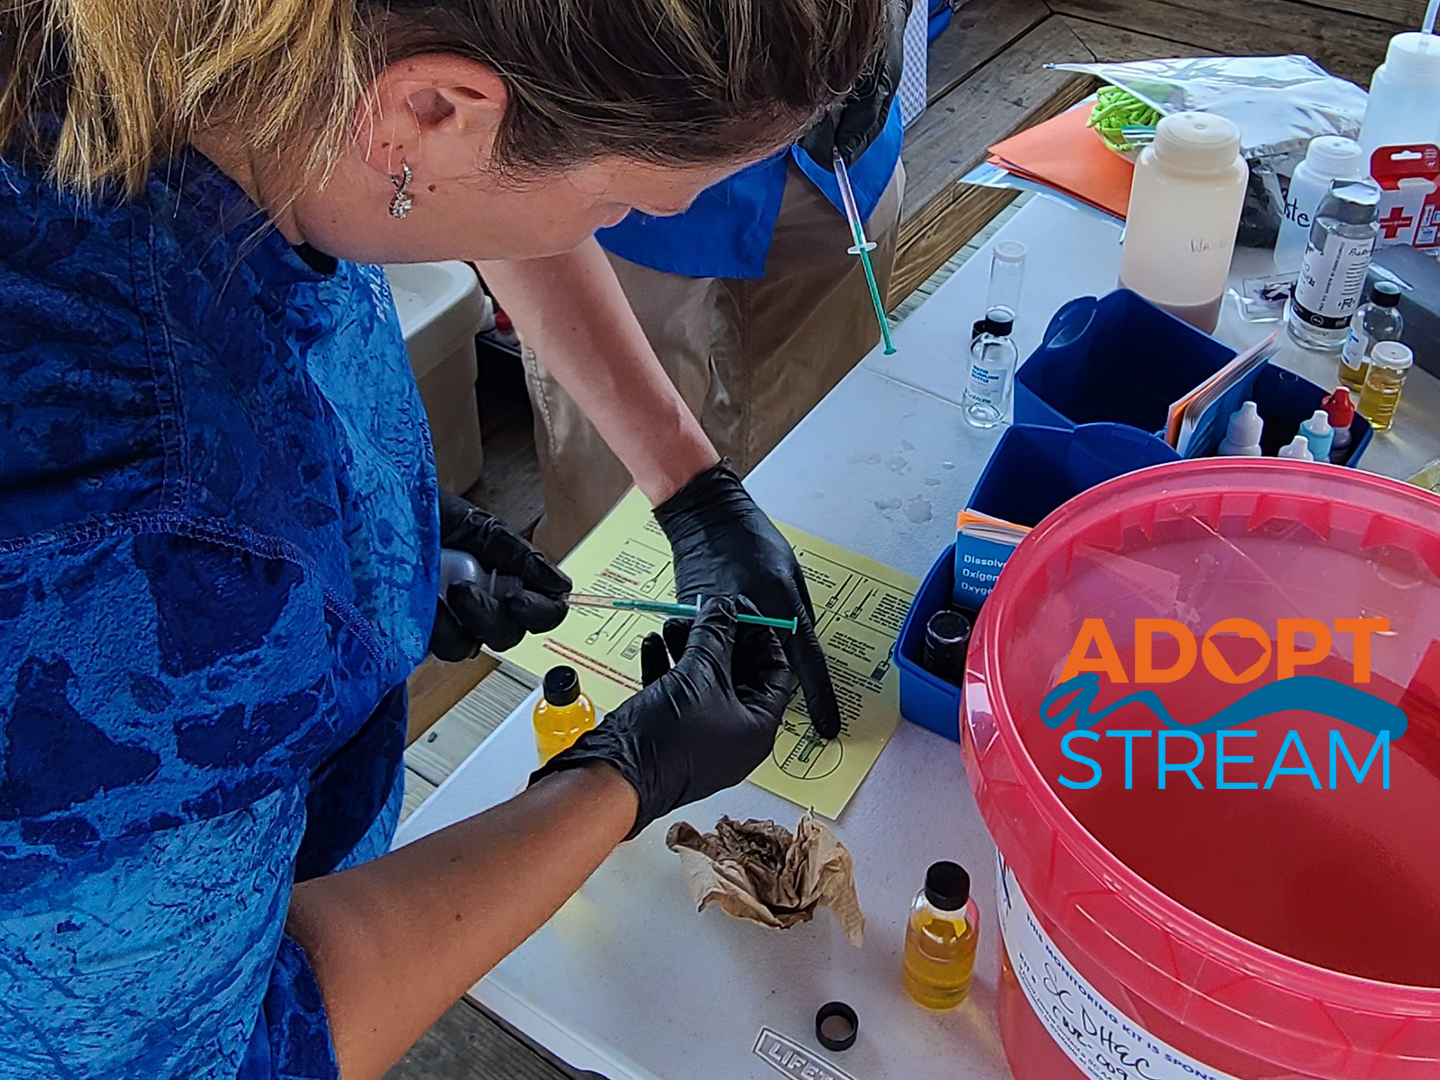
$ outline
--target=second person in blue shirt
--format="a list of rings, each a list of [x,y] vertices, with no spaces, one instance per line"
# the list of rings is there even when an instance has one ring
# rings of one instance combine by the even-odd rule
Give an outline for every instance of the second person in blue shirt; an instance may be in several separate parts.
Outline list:
[[[682,213],[663,216],[635,212],[598,235],[642,328],[665,370],[715,446],[743,476],[880,340],[861,264],[849,251],[852,242],[830,160],[835,149],[845,158],[869,239],[878,244],[871,256],[883,299],[893,267],[903,189],[901,112],[893,97],[900,78],[901,43],[908,3],[891,2],[889,45],[876,68],[847,101],[797,144],[707,189]],[[613,506],[632,483],[630,474],[565,388],[572,375],[544,348],[523,350],[545,491],[545,515],[535,533],[536,544],[556,558],[566,554]]]

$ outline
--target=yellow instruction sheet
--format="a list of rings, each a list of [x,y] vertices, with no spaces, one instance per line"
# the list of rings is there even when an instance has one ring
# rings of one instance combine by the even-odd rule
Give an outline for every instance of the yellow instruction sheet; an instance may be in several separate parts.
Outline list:
[[[800,693],[785,714],[773,755],[749,777],[753,783],[833,820],[837,818],[875,762],[898,724],[898,677],[890,655],[919,582],[912,577],[777,522],[804,570],[842,715],[842,732],[836,741],[820,739],[810,727]],[[505,657],[538,675],[556,664],[568,664],[580,671],[582,688],[600,710],[611,710],[639,689],[639,645],[646,632],[660,629],[662,618],[644,613],[575,607],[556,631],[544,636],[529,636]],[[644,494],[633,490],[561,564],[580,592],[671,601],[675,599],[670,546],[656,524]]]

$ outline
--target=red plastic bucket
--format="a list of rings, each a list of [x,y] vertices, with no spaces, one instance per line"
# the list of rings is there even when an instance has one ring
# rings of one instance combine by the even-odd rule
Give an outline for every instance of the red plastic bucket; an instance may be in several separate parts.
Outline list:
[[[1216,458],[1154,467],[1101,484],[1051,513],[1014,553],[976,623],[965,686],[961,740],[968,776],[1003,863],[999,901],[1006,948],[999,1007],[1006,1055],[1018,1080],[1173,1080],[1438,1080],[1440,1072],[1440,499],[1398,482],[1320,464]],[[1407,722],[1389,745],[1388,787],[1380,785],[1380,738],[1341,718],[1300,707],[1271,709],[1226,732],[1216,772],[1216,735],[1174,736],[1144,701],[1125,704],[1068,745],[1095,763],[1093,769],[1062,752],[1063,739],[1077,724],[1047,724],[1079,698],[1051,697],[1083,632],[1086,655],[1108,664],[1090,709],[1103,710],[1140,690],[1151,691],[1177,724],[1191,727],[1279,679],[1282,658],[1295,674],[1333,679],[1332,712],[1344,713],[1353,687],[1400,708]],[[1139,619],[1170,619],[1184,629],[1172,636],[1147,630],[1153,648],[1141,671]],[[1332,629],[1331,650],[1321,653],[1318,632],[1282,627],[1280,619],[1317,621]],[[1388,619],[1387,632],[1345,631],[1335,620]],[[1226,623],[1238,617],[1265,628],[1270,646]],[[1355,656],[1361,635],[1369,644],[1369,682]],[[1108,660],[1094,631],[1098,619],[1114,649]],[[1320,789],[1304,771],[1294,741],[1302,743]],[[1177,770],[1200,749],[1207,752],[1189,775]],[[1197,646],[1188,670],[1185,632]],[[1105,735],[1150,729],[1150,736]]]

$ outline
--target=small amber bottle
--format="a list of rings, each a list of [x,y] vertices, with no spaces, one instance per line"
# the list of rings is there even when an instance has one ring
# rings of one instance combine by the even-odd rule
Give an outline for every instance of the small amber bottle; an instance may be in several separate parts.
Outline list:
[[[924,888],[918,893],[911,907],[903,953],[903,980],[906,991],[920,1006],[937,1011],[953,1008],[964,1001],[970,990],[979,936],[979,911],[970,895],[970,878],[964,868],[953,862],[943,861],[932,864],[927,873]]]
[[[570,666],[558,666],[549,670],[544,677],[542,694],[535,706],[532,714],[540,765],[544,764],[554,756],[569,747],[583,734],[596,726],[595,710],[591,702],[581,691],[577,672]]]

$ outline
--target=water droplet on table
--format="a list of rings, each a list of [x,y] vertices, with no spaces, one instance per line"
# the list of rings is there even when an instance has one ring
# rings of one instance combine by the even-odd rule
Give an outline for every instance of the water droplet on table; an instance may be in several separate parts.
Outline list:
[[[942,461],[940,466],[944,469],[949,470],[955,467],[953,461]]]
[[[908,463],[907,459],[898,455],[887,458],[886,465],[892,471],[898,473],[905,471],[908,467]]]
[[[903,503],[898,498],[876,499],[874,503],[876,508],[882,511],[889,511],[899,509]]]
[[[922,482],[928,486],[938,486],[942,483],[938,478],[930,477],[925,477]]]
[[[915,523],[921,523],[931,520],[933,515],[930,501],[923,497],[917,496],[907,501],[905,505],[905,512],[908,519]]]

